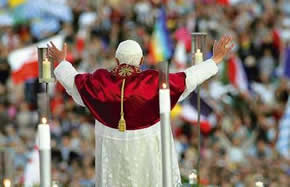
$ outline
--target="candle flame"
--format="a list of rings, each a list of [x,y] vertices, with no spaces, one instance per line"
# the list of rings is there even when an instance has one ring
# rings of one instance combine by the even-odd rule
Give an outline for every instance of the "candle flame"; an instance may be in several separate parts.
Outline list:
[[[264,186],[263,182],[259,181],[256,182],[256,187],[263,187]]]
[[[197,177],[198,176],[194,173],[191,173],[189,176],[189,178],[195,180]]]
[[[164,90],[167,86],[166,83],[162,83],[162,87]]]
[[[47,124],[47,120],[44,116],[41,120],[41,121],[43,124]]]
[[[8,179],[4,179],[3,182],[4,187],[11,187],[11,181]]]

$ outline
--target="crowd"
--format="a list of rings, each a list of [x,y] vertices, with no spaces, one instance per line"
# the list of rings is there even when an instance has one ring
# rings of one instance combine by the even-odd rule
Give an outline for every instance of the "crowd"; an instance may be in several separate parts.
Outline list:
[[[162,5],[166,6],[168,28],[175,46],[179,39],[179,35],[182,29],[188,33],[196,31],[208,33],[208,51],[210,51],[214,40],[225,34],[231,34],[235,42],[235,47],[232,55],[237,56],[245,70],[247,89],[239,89],[223,79],[223,72],[203,84],[201,90],[201,95],[213,108],[215,118],[211,123],[211,131],[202,134],[200,171],[202,185],[243,187],[254,186],[258,179],[271,187],[284,187],[289,186],[290,164],[289,149],[282,153],[276,145],[279,139],[281,122],[290,103],[288,98],[290,85],[289,78],[283,76],[283,64],[285,57],[285,50],[290,44],[290,2],[286,0],[274,0],[264,1],[256,0],[234,1],[204,0],[117,0],[101,1],[79,0],[64,0],[57,3],[66,3],[72,11],[72,19],[68,21],[60,21],[60,27],[56,31],[44,32],[36,36],[31,30],[29,21],[16,25],[0,26],[0,148],[13,148],[13,180],[16,185],[24,183],[24,172],[35,144],[36,127],[39,122],[37,107],[37,93],[43,89],[38,83],[38,79],[31,79],[16,85],[11,80],[11,69],[8,62],[8,56],[13,50],[27,46],[47,37],[60,33],[65,35],[65,41],[68,45],[68,60],[81,72],[91,72],[99,68],[111,68],[115,65],[114,58],[114,52],[119,42],[128,39],[136,40],[143,48],[145,59],[142,69],[153,68],[149,53],[149,44],[158,10]],[[94,164],[94,120],[87,109],[77,106],[60,85],[57,83],[50,87],[50,96],[52,147],[52,159],[53,163],[52,178],[65,186],[94,186],[94,177],[95,173]],[[178,106],[182,109],[176,115],[172,115],[172,124],[182,177],[186,183],[188,176],[196,167],[198,138],[196,126],[182,116],[183,103]],[[190,44],[186,46],[188,66],[191,62]],[[172,58],[171,65],[171,71],[178,71],[177,66]]]

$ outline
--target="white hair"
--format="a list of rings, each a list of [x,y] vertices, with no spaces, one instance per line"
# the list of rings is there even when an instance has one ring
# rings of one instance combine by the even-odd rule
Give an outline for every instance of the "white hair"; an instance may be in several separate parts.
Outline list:
[[[126,64],[135,66],[139,66],[140,64],[141,58],[143,57],[143,53],[141,48],[139,44],[135,41],[131,40],[128,40],[124,41],[119,44],[115,54],[115,57],[119,60],[120,64]]]

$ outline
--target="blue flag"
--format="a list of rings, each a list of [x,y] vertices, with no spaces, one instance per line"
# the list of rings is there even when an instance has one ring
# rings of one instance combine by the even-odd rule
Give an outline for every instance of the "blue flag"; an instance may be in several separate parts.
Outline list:
[[[289,80],[290,78],[290,47],[287,47],[285,50],[285,56],[284,69],[284,73],[283,71],[284,76],[286,76]]]

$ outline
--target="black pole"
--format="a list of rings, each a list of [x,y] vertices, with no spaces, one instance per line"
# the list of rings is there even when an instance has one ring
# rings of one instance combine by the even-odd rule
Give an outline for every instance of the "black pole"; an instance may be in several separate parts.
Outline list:
[[[46,107],[47,105],[46,110],[46,112],[45,110],[46,116],[45,115],[46,118],[48,123],[49,116],[50,102],[49,103],[50,98],[49,100],[48,89],[48,82],[45,82],[45,90],[46,98],[45,96],[46,102]]]

